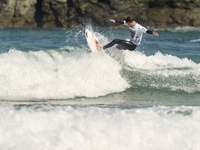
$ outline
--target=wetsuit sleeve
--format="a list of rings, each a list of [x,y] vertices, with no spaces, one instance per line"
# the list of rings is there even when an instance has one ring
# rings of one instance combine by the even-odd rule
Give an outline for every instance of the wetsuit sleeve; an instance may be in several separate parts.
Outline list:
[[[125,25],[127,25],[126,21],[124,20],[125,21],[115,20],[115,23],[119,23]]]
[[[124,21],[119,20],[115,20],[116,23],[124,24]]]
[[[153,34],[153,32],[149,30],[142,26],[141,25],[141,29],[143,33],[152,34]]]
[[[153,32],[149,30],[147,30],[146,33],[149,34],[153,34]]]

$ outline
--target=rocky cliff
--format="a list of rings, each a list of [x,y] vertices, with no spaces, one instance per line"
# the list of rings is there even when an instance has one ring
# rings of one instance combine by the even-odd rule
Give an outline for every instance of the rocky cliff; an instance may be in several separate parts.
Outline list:
[[[84,25],[86,22],[91,21],[101,26],[105,26],[109,24],[108,18],[120,19],[124,19],[128,16],[132,16],[136,21],[141,23],[141,24],[159,28],[165,28],[181,26],[189,26],[200,27],[200,0],[0,0],[0,26],[7,27],[72,27]]]

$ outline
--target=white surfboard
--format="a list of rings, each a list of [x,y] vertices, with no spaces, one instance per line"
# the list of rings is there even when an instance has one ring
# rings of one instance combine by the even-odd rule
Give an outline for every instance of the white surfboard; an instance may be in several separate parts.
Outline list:
[[[100,43],[99,42],[99,41],[96,37],[90,30],[86,29],[85,32],[86,39],[89,46],[92,52],[98,52],[98,50],[96,46],[96,42]],[[103,52],[103,49],[102,50]]]

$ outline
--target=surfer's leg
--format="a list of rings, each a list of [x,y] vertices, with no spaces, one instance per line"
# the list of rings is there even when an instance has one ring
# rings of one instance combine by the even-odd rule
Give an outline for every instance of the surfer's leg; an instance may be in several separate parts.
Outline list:
[[[111,47],[116,44],[117,44],[119,39],[114,39],[113,41],[104,46],[103,45],[103,49],[106,49]]]
[[[113,46],[113,45],[118,44],[121,50],[122,49],[135,50],[137,46],[137,45],[134,44],[129,41],[117,39],[114,40],[106,45],[102,47],[104,48],[102,49],[106,49]]]
[[[119,45],[119,49],[122,50],[124,49],[125,51],[127,49],[132,51],[136,49],[137,47],[138,46],[129,41],[124,40],[120,40],[120,42],[119,40],[117,44]]]

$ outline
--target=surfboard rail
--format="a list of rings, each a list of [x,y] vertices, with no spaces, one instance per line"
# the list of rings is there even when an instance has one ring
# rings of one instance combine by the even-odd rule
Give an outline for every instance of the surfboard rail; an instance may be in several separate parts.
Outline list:
[[[85,35],[88,45],[92,52],[96,52],[103,51],[102,47],[101,50],[98,49],[100,45],[101,48],[101,46],[98,39],[93,33],[91,33],[93,32],[88,29],[85,30]]]

